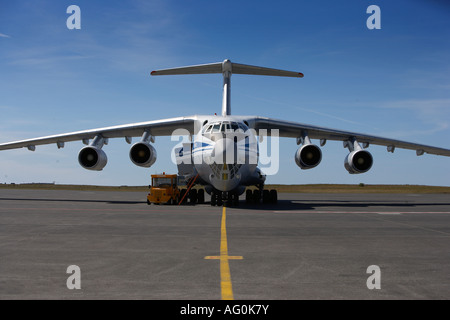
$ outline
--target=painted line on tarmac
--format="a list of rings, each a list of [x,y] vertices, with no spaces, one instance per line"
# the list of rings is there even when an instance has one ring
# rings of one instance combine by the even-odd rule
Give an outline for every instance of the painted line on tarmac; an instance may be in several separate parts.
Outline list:
[[[303,211],[301,210],[291,211],[288,210],[284,211],[272,211],[275,213],[305,213],[328,214],[351,214],[349,213],[356,214],[371,214],[390,215],[413,214],[450,214],[450,212],[448,211],[400,211],[396,212],[382,211],[315,211],[307,210]]]
[[[211,260],[209,259],[219,259],[220,261],[221,290],[221,294],[222,300],[234,300],[229,263],[229,260],[241,260],[244,258],[241,256],[229,256],[228,253],[227,235],[226,228],[226,207],[223,207],[221,225],[220,256],[207,256],[203,259]]]
[[[127,213],[140,212],[144,212],[155,213],[155,211],[150,208],[143,209],[133,208],[92,208],[80,207],[76,208],[58,207],[0,207],[0,211],[58,211],[77,212],[81,211],[104,212],[123,212]],[[162,210],[156,211],[156,213],[170,213],[179,212],[175,210],[170,210],[177,207],[173,207],[169,207]],[[195,213],[199,212],[193,207],[191,209],[183,207],[183,212]]]

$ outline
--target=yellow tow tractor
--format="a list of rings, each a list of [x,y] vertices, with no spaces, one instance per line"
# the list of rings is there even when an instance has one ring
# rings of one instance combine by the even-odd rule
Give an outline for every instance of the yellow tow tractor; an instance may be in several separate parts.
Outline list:
[[[156,204],[166,203],[171,204],[178,204],[180,200],[180,190],[178,187],[178,178],[177,174],[166,174],[164,173],[162,174],[151,175],[152,181],[149,194],[147,196],[147,204],[155,203]]]

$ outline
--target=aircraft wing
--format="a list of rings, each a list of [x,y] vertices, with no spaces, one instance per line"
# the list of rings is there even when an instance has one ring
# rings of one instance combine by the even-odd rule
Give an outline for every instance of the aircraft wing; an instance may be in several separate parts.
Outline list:
[[[268,118],[260,117],[250,117],[246,119],[252,129],[253,128],[258,132],[262,129],[270,130],[272,129],[279,129],[279,137],[284,137],[301,138],[305,133],[312,139],[321,139],[323,143],[327,140],[343,141],[356,140],[360,143],[365,144],[371,144],[385,146],[387,147],[389,152],[393,152],[397,148],[416,150],[416,155],[421,155],[425,153],[446,156],[450,156],[450,150],[437,147],[398,140],[382,137],[369,135],[361,133],[350,132],[305,124]],[[266,132],[270,136],[270,131]]]
[[[152,121],[128,124],[101,128],[54,135],[18,141],[0,144],[0,150],[14,149],[19,148],[26,147],[30,150],[34,150],[36,145],[57,144],[58,148],[63,147],[64,142],[79,141],[87,142],[85,140],[93,139],[98,135],[106,139],[111,138],[126,137],[128,142],[132,142],[128,138],[142,136],[145,131],[149,131],[152,136],[169,136],[177,129],[183,129],[187,130],[192,134],[194,134],[195,116],[193,117],[181,117]]]

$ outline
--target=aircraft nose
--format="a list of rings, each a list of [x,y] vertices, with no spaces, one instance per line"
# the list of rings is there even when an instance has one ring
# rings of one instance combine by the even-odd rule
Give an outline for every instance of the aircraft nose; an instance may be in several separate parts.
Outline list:
[[[240,162],[238,161],[239,157],[239,153],[237,143],[232,139],[225,138],[220,140],[216,141],[211,157],[212,162],[210,165],[212,172],[209,178],[212,185],[218,190],[225,191],[233,190],[239,184],[241,177],[239,173],[241,166]]]

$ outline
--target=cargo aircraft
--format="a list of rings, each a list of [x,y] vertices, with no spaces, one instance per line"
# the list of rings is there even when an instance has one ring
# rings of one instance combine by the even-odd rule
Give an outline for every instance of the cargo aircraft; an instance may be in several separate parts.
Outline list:
[[[159,70],[151,72],[151,76],[170,75],[207,74],[217,73],[223,75],[223,95],[221,115],[198,115],[165,119],[107,127],[48,136],[0,144],[0,150],[23,148],[34,151],[37,145],[54,144],[59,148],[63,148],[65,143],[80,140],[86,145],[80,151],[78,157],[79,164],[84,168],[90,170],[101,170],[107,165],[107,157],[103,148],[110,138],[125,138],[127,143],[132,144],[132,137],[142,137],[131,146],[129,154],[131,160],[135,165],[148,168],[157,160],[157,154],[153,144],[157,136],[169,136],[173,134],[184,134],[188,136],[190,143],[184,143],[181,148],[176,148],[175,153],[179,174],[186,177],[197,184],[203,185],[206,192],[211,195],[211,205],[238,205],[239,197],[245,192],[246,201],[254,203],[273,203],[277,201],[277,194],[275,190],[264,190],[265,174],[258,166],[259,154],[258,143],[263,136],[277,135],[281,137],[294,138],[299,146],[295,153],[294,160],[301,169],[310,169],[315,167],[321,162],[322,156],[320,147],[312,143],[311,139],[317,139],[322,147],[329,140],[342,142],[349,152],[344,161],[345,169],[351,174],[364,173],[371,169],[373,162],[372,155],[366,150],[370,144],[385,146],[388,152],[393,152],[397,148],[412,149],[419,156],[425,153],[450,157],[450,150],[442,148],[376,136],[257,116],[237,116],[231,114],[230,94],[231,74],[238,74],[291,77],[302,78],[303,73],[234,63],[227,59],[222,62]],[[204,190],[199,194],[190,194],[191,201],[204,202]],[[256,186],[253,191],[245,187]]]

